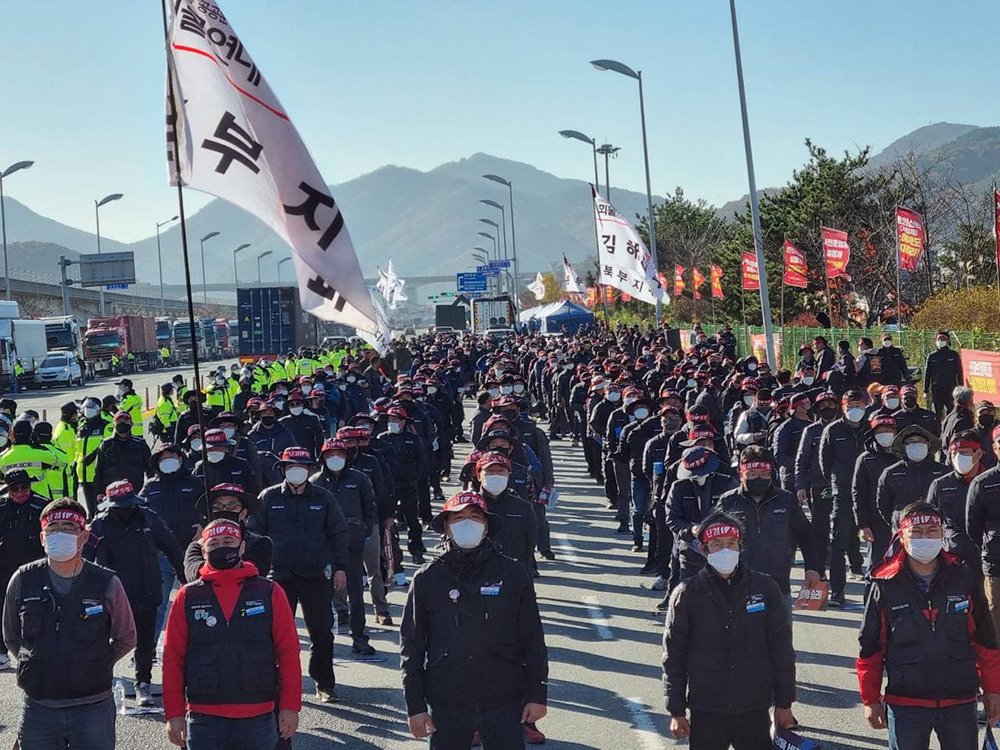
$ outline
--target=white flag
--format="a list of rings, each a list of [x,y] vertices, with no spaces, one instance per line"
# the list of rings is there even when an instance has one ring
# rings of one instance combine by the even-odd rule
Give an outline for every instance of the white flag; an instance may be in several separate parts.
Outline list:
[[[587,289],[563,253],[564,273],[564,288],[567,293],[585,293]]]
[[[396,310],[398,302],[408,300],[403,291],[403,287],[405,284],[405,280],[399,278],[395,273],[391,259],[388,261],[388,270],[384,272],[378,267],[379,280],[375,286],[379,291],[391,310]]]
[[[540,301],[544,298],[546,290],[542,274],[539,270],[536,275],[535,280],[527,286],[527,289],[532,292],[537,300]]]
[[[219,0],[176,0],[170,26],[169,55],[177,117],[168,99],[167,124],[169,181],[214,195],[245,209],[268,225],[292,248],[302,308],[320,318],[353,326],[383,351],[391,338],[387,323],[373,303],[341,213],[324,180],[286,112],[221,9]],[[173,154],[172,130],[176,128],[179,154]]]
[[[598,258],[600,271],[599,284],[616,288],[634,298],[652,304],[659,298],[665,304],[669,303],[669,297],[660,282],[649,252],[637,233],[623,216],[591,186],[592,191],[599,244]]]

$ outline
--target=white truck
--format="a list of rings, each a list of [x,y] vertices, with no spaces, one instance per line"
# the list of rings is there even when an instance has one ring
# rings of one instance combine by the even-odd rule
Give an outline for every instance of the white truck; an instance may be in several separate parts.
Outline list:
[[[514,333],[515,310],[511,300],[507,294],[491,298],[478,298],[473,300],[472,318],[473,332],[477,335],[482,335],[490,332],[494,335],[505,335]]]
[[[44,360],[48,351],[46,337],[46,323],[40,320],[21,319],[18,304],[14,301],[0,301],[0,386],[9,387],[15,376],[15,366],[19,362],[24,370],[22,382],[28,383],[32,382],[35,370]]]

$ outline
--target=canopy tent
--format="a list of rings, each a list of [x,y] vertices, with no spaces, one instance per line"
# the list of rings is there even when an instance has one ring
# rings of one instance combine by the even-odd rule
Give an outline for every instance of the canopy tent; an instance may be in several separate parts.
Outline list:
[[[595,319],[593,313],[584,307],[567,300],[541,305],[523,310],[519,317],[519,321],[533,330],[551,334],[560,333],[564,325],[569,334],[575,334],[584,324],[593,324]]]

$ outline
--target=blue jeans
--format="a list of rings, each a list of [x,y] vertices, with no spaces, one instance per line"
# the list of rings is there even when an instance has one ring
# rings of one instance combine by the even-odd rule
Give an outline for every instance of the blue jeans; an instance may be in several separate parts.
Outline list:
[[[631,478],[631,522],[634,542],[641,545],[643,538],[643,524],[648,505],[650,490],[650,483],[644,478]]]
[[[524,750],[524,727],[520,722],[523,706],[519,703],[511,706],[488,708],[465,707],[454,709],[443,708],[430,710],[436,730],[429,738],[429,750],[470,750],[476,730],[480,732],[484,750]]]
[[[18,732],[18,745],[25,750],[64,750],[68,747],[78,750],[115,750],[115,704],[110,696],[98,702],[62,708],[52,708],[41,705],[25,696],[22,702],[22,710]]]
[[[154,635],[154,647],[158,640],[163,629],[170,606],[170,598],[176,577],[173,567],[164,555],[160,553],[158,560],[161,577],[161,590],[162,600],[160,605],[157,610],[156,615]]]
[[[187,720],[188,737],[187,742],[187,750],[274,750],[278,740],[275,714],[268,713],[255,717],[242,719],[228,718],[196,713],[190,713]]]
[[[888,705],[887,710],[889,742],[889,750],[925,750],[929,748],[932,729],[936,735],[942,750],[979,750],[977,719],[977,702],[973,700],[966,703],[940,708]]]

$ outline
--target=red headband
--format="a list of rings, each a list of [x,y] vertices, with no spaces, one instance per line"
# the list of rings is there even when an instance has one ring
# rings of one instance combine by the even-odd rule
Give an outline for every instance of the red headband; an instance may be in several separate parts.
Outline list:
[[[52,511],[40,519],[41,528],[45,528],[50,523],[61,521],[70,521],[76,524],[82,529],[86,527],[86,519],[85,515],[75,510],[69,509],[62,509]]]
[[[900,530],[902,530],[917,525],[932,525],[941,526],[942,522],[941,518],[934,514],[917,514],[908,516],[902,519],[900,523]]]
[[[230,523],[224,523],[211,526],[203,530],[202,535],[202,541],[205,542],[212,538],[222,536],[230,536],[242,541],[242,533],[238,525]]]
[[[952,442],[950,446],[950,451],[953,453],[957,452],[962,449],[981,450],[983,445],[977,441],[969,439],[957,439]]]
[[[725,523],[717,523],[708,527],[701,532],[700,536],[703,543],[707,543],[713,539],[718,538],[729,537],[739,539],[740,535],[738,527]]]
[[[740,470],[741,474],[754,470],[762,470],[773,471],[773,464],[769,461],[756,460],[758,461],[749,461],[740,464]]]

